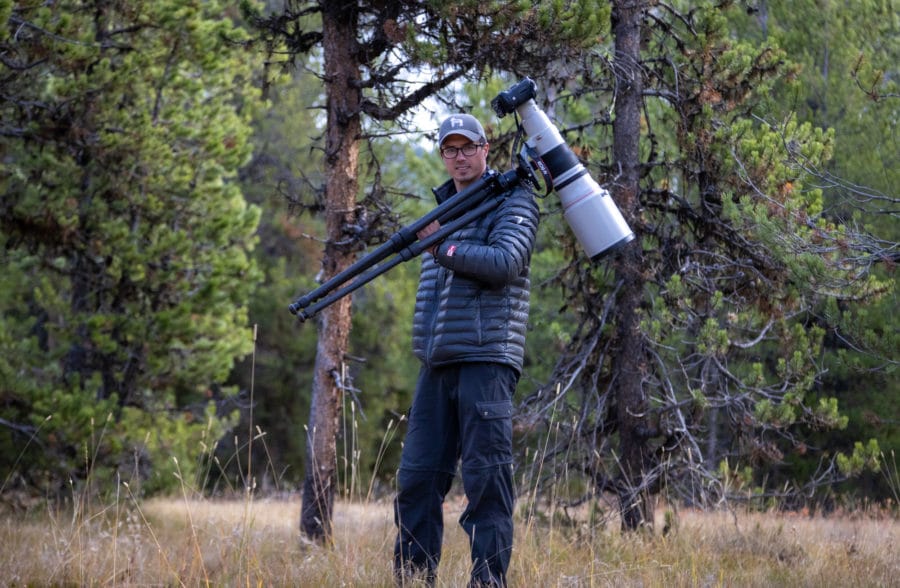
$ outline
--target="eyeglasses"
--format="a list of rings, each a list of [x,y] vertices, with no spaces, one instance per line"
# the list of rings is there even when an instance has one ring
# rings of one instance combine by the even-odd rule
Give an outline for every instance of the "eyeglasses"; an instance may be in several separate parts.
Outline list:
[[[457,157],[460,152],[467,157],[473,156],[479,148],[484,146],[484,143],[468,143],[460,147],[451,146],[447,147],[442,147],[440,150],[442,157],[446,159],[453,159]]]

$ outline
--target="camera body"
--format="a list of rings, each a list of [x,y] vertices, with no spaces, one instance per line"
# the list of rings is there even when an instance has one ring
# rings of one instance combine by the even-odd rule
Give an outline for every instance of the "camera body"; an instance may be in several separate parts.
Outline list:
[[[593,261],[597,260],[634,239],[634,235],[609,193],[597,183],[565,142],[557,128],[535,102],[536,84],[527,77],[492,99],[491,106],[500,119],[513,111],[518,115],[527,138],[526,143],[542,162],[542,167],[549,175],[550,187],[559,195],[566,220],[584,250]]]

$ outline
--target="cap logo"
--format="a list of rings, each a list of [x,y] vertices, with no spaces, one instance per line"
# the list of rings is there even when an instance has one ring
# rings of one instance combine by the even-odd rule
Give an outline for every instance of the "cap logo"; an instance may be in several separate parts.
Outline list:
[[[455,118],[451,118],[451,128],[462,127],[464,126],[464,123],[462,119],[453,117]]]

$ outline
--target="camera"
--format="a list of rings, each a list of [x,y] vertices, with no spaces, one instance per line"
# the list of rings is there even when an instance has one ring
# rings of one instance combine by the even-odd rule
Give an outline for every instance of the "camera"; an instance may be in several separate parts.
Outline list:
[[[593,262],[633,240],[634,235],[609,193],[597,183],[565,142],[557,128],[535,102],[536,88],[534,81],[527,77],[497,95],[490,103],[494,111],[500,119],[514,111],[521,120],[520,128],[524,130],[530,155],[536,155],[548,181],[548,187],[558,193],[564,212],[564,217],[584,250]]]
[[[499,93],[491,102],[492,108],[499,118],[502,118],[508,114],[514,112],[516,108],[527,101],[535,98],[536,94],[536,85],[534,81],[526,77],[506,90]]]

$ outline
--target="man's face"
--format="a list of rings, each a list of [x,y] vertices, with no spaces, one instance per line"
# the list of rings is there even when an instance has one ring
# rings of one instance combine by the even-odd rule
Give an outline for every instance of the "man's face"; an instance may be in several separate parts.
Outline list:
[[[489,146],[486,142],[481,146],[476,148],[472,155],[466,155],[462,149],[471,150],[476,143],[461,135],[449,135],[441,146],[442,158],[448,173],[455,182],[457,190],[461,190],[480,178],[487,169],[486,159]],[[448,157],[444,154],[448,148],[457,149],[457,154],[452,157]]]

